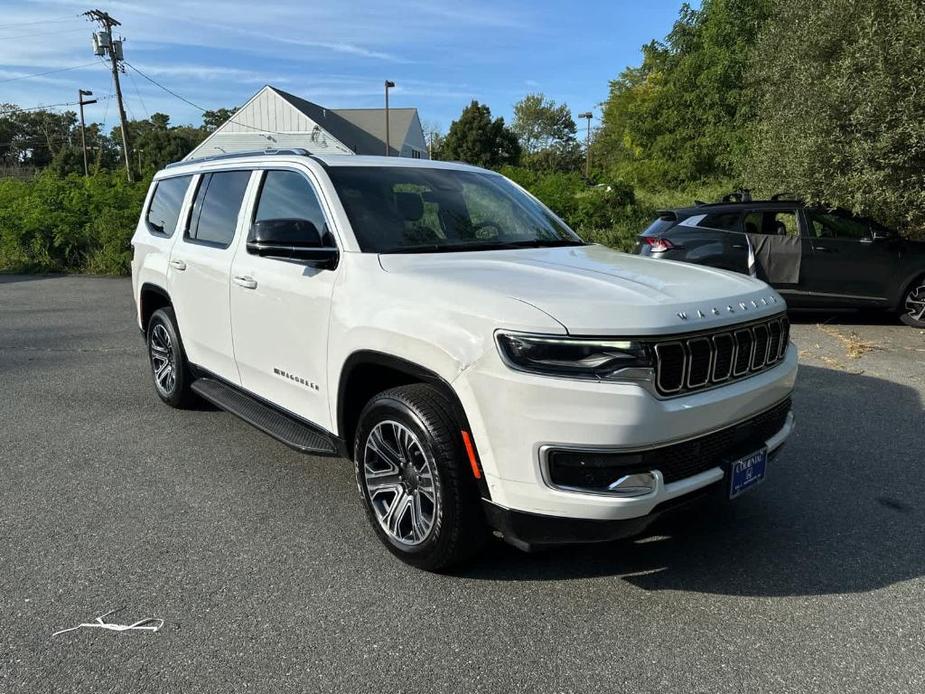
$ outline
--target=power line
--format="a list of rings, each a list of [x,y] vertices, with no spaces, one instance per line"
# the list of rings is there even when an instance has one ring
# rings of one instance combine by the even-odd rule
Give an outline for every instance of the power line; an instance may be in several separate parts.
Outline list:
[[[51,19],[12,23],[4,24],[0,25],[0,29],[22,26],[40,24],[56,23],[73,20],[82,16],[78,14],[76,15],[69,15]]]
[[[206,112],[206,109],[194,103],[161,84],[127,61],[123,61],[127,65],[141,76],[156,86],[180,100],[197,109],[202,112]]]
[[[124,61],[126,65],[153,84],[178,99],[204,113],[208,110],[194,103],[161,84],[130,63]],[[235,120],[233,114],[226,122],[232,122],[242,127],[251,129],[259,132],[279,135],[284,134],[276,131],[260,128]]]
[[[48,110],[61,107],[79,105],[79,102],[64,102],[62,103],[43,105],[25,108],[16,108],[4,111],[0,111],[0,116],[8,115],[22,112],[26,112]],[[109,99],[113,97],[110,96],[100,97],[99,100]]]
[[[146,107],[145,103],[142,97],[136,81],[131,73],[128,73],[129,77],[131,81],[135,92],[141,104],[144,113],[147,119],[150,119],[150,113]]]
[[[25,34],[10,36],[0,36],[0,40],[10,40],[24,38],[29,38],[62,34],[82,32],[86,31],[85,27],[76,29],[70,29],[57,31]]]
[[[37,77],[73,70],[79,69],[95,65],[95,61],[90,63],[64,68],[55,69],[44,72],[31,74],[12,78],[8,78],[0,80],[0,83],[4,83]]]

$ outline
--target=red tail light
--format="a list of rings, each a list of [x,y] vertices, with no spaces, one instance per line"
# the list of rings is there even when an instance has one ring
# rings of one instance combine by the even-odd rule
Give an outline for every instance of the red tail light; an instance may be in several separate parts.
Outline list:
[[[658,237],[646,237],[644,241],[649,245],[652,252],[662,252],[674,248],[673,244],[666,239]]]

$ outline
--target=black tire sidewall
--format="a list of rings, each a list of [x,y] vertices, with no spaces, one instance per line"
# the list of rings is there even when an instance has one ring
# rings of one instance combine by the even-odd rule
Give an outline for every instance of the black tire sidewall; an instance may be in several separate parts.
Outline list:
[[[162,308],[154,312],[148,323],[146,342],[150,370],[155,391],[161,400],[172,407],[180,407],[186,403],[189,398],[189,374],[185,354],[179,334],[175,324],[175,316],[172,308]],[[158,324],[164,326],[171,340],[171,347],[174,353],[176,382],[172,393],[166,395],[158,385],[154,376],[154,370],[151,358],[151,342],[153,331]]]
[[[426,569],[442,568],[443,557],[452,551],[450,545],[457,541],[453,534],[460,532],[460,495],[466,492],[460,488],[458,476],[460,449],[453,445],[455,431],[432,431],[425,422],[434,419],[428,412],[419,410],[413,398],[398,397],[389,391],[373,398],[363,411],[354,441],[354,455],[356,480],[367,516],[377,535],[390,551],[407,563]],[[393,538],[381,527],[373,509],[365,483],[363,469],[363,454],[369,433],[380,421],[395,420],[413,431],[437,468],[434,472],[438,511],[433,530],[424,542],[411,546],[403,544]],[[435,428],[444,429],[438,423]]]
[[[902,295],[899,318],[903,323],[912,327],[925,329],[925,320],[917,320],[913,318],[907,313],[906,302],[910,294],[925,283],[925,275],[914,280]]]

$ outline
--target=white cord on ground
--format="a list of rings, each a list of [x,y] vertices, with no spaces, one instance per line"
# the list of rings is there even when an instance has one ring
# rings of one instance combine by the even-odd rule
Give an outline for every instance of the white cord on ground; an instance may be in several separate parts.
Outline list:
[[[104,618],[125,608],[117,608],[97,617],[94,623],[83,623],[71,628],[64,629],[51,634],[54,636],[83,628],[97,628],[120,632],[131,630],[147,631],[156,632],[164,625],[164,620],[159,618],[147,618],[129,625],[125,625],[103,622]]]

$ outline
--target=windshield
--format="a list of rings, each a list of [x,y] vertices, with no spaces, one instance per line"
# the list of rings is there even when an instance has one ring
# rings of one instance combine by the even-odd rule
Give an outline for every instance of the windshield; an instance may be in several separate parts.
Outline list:
[[[345,209],[362,251],[374,253],[419,253],[572,245],[583,245],[582,241],[547,209],[501,176],[495,174],[437,168],[333,166],[327,170]]]

